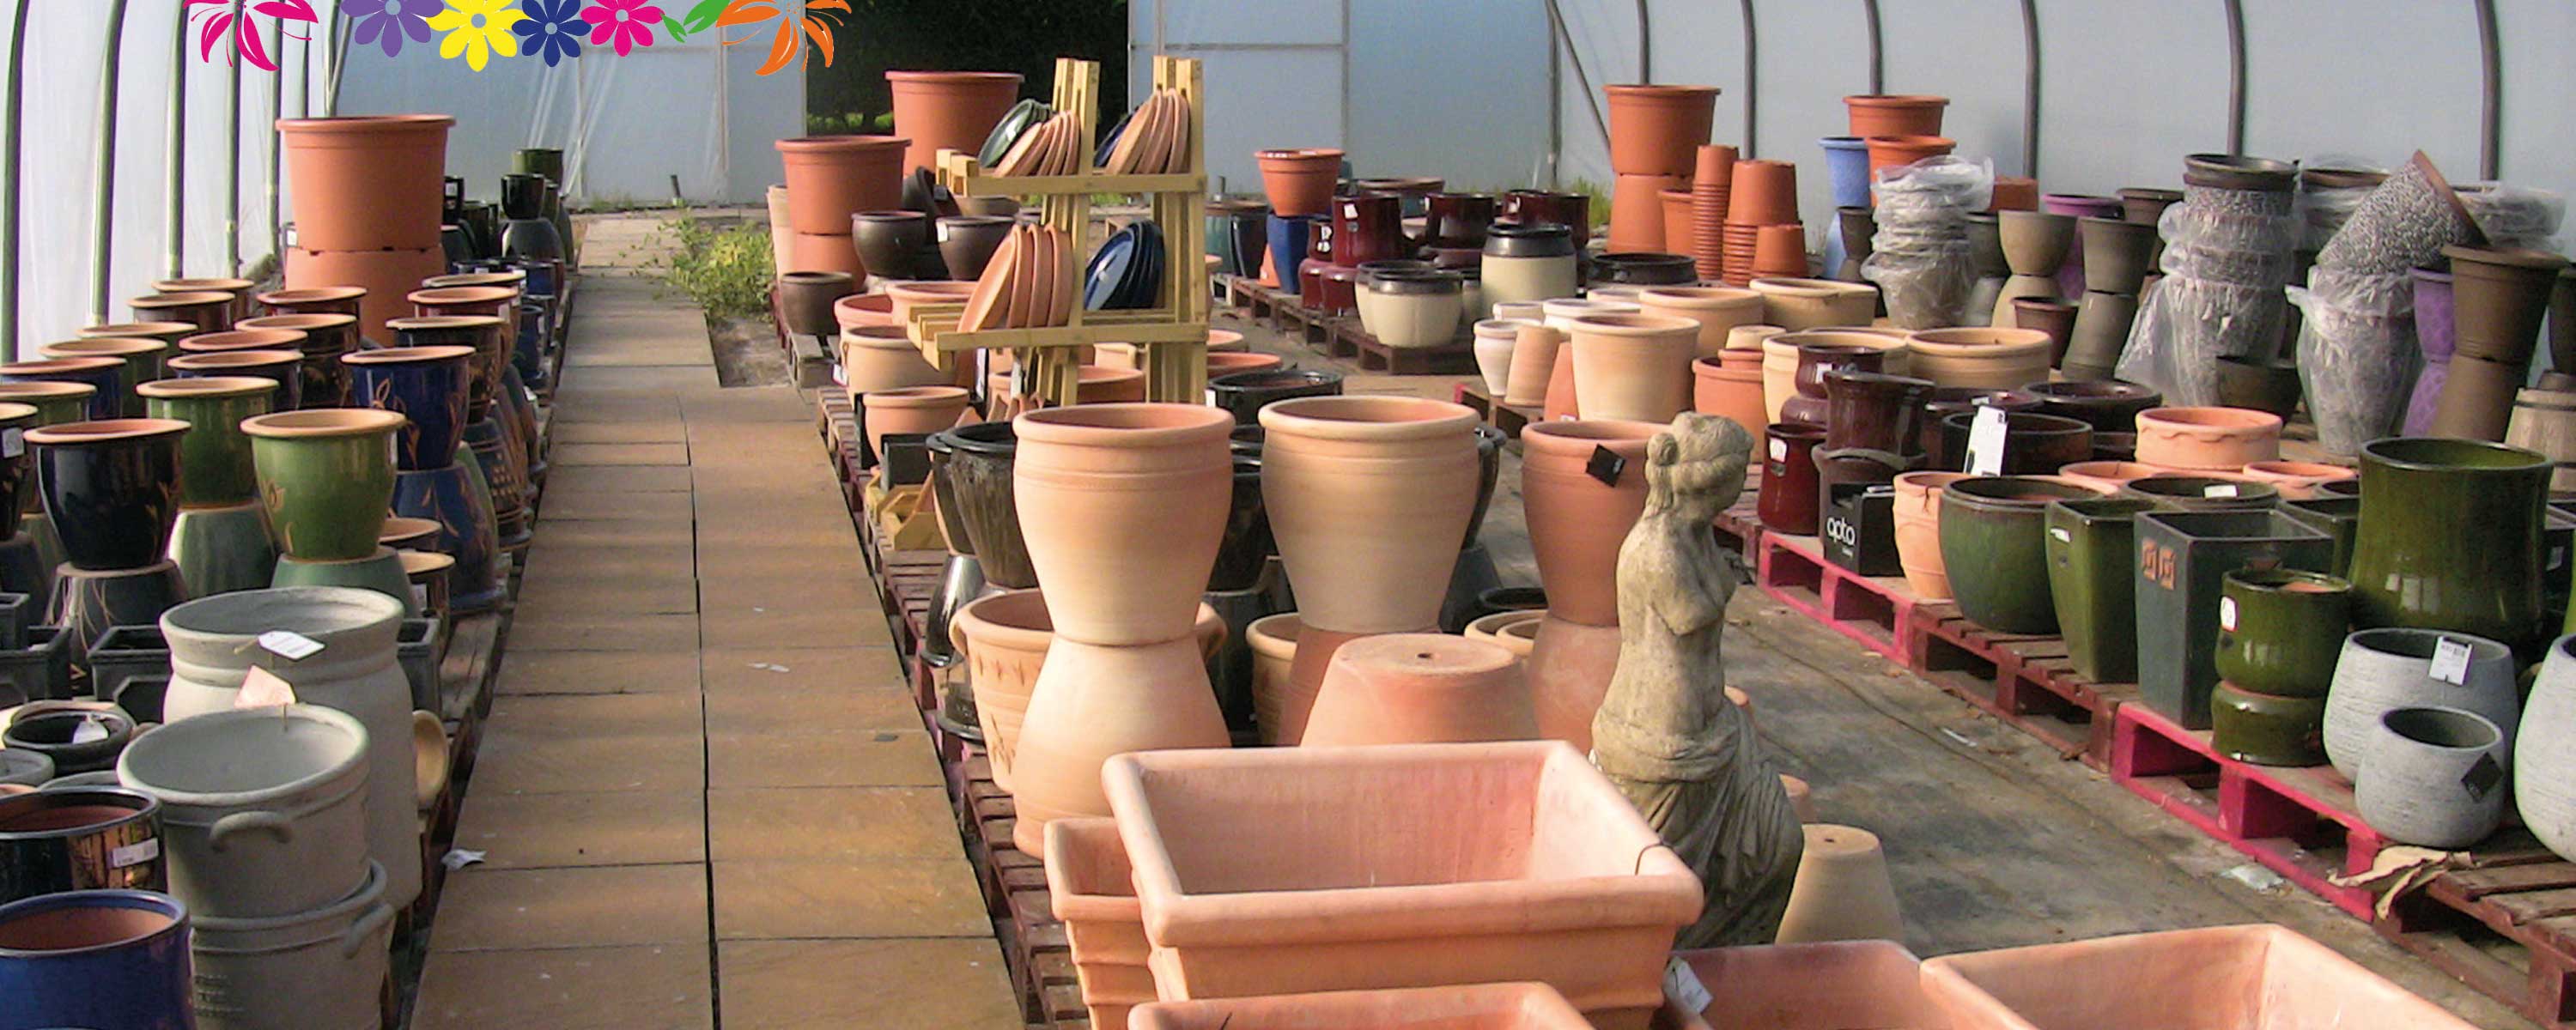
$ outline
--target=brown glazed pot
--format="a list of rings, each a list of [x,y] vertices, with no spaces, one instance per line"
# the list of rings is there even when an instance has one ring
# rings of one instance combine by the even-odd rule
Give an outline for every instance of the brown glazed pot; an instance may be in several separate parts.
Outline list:
[[[2028,412],[2007,414],[2005,450],[1999,475],[2016,476],[2053,474],[2065,465],[2092,459],[2092,426],[2078,420]],[[1964,462],[1975,411],[1947,415],[1943,421],[1943,456]]]
[[[828,336],[837,332],[839,327],[833,306],[841,298],[854,292],[854,278],[847,273],[824,271],[792,271],[780,274],[777,281],[780,305],[790,333],[808,336]]]
[[[2053,368],[2063,362],[2077,312],[2077,305],[2053,299],[2024,297],[2012,300],[2015,322],[2018,328],[2040,331],[2049,337],[2049,363]]]
[[[1822,446],[1833,450],[1863,448],[1909,457],[1922,446],[1916,423],[1934,387],[1929,381],[1840,367],[1825,373],[1827,437]]]
[[[1767,529],[1791,535],[1813,536],[1817,531],[1820,515],[1817,505],[1817,474],[1812,452],[1825,440],[1824,426],[1800,423],[1775,423],[1767,429],[1766,452],[1757,505],[1758,518]]]

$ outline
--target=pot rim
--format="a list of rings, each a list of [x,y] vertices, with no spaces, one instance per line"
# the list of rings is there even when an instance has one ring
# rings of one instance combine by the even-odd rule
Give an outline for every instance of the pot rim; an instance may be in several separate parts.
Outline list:
[[[1611,447],[1618,451],[1618,444],[1630,444],[1637,453],[1642,454],[1646,441],[1670,429],[1665,424],[1635,420],[1607,419],[1575,419],[1552,421],[1534,421],[1524,427],[1521,437],[1525,453],[1573,456],[1588,455],[1594,447]]]
[[[1569,336],[1576,332],[1617,337],[1646,338],[1678,335],[1696,339],[1699,324],[1695,320],[1673,316],[1648,314],[1640,311],[1581,314],[1573,316]]]
[[[341,313],[305,312],[265,315],[241,320],[235,323],[236,330],[262,330],[303,332],[309,335],[312,329],[334,329],[358,323],[358,316]]]
[[[385,325],[398,333],[404,330],[425,330],[504,327],[508,324],[497,315],[417,315],[388,319]]]
[[[120,323],[105,323],[86,326],[77,331],[76,336],[83,339],[157,337],[174,334],[186,335],[199,331],[195,323],[167,321],[139,321]]]
[[[66,909],[109,908],[147,912],[162,918],[165,922],[149,931],[118,939],[60,949],[32,949],[0,945],[0,957],[15,959],[69,958],[136,946],[153,938],[185,933],[192,917],[186,905],[173,896],[159,892],[129,889],[91,889],[35,895],[0,905],[0,926],[21,917]]]
[[[217,292],[236,294],[249,290],[257,285],[253,280],[235,277],[197,277],[156,280],[150,284],[155,292],[165,294],[204,292]]]
[[[208,376],[202,377],[154,380],[136,384],[135,391],[144,397],[171,399],[225,397],[246,395],[267,394],[275,390],[278,384],[275,380],[253,376]]]
[[[2239,568],[2227,571],[2222,577],[2222,582],[2268,592],[2294,592],[2283,589],[2293,583],[2302,583],[2325,588],[2321,591],[2294,591],[2301,593],[2351,593],[2354,585],[2346,579],[2321,572],[2289,568]]]
[[[84,800],[93,805],[119,808],[122,814],[110,819],[73,826],[39,830],[10,830],[0,825],[0,840],[34,840],[59,839],[84,835],[135,821],[156,818],[162,806],[160,801],[148,793],[121,786],[97,786],[0,796],[0,810],[16,807],[36,808],[72,806],[74,802]]]
[[[1255,150],[1256,160],[1264,166],[1279,164],[1293,166],[1320,163],[1328,160],[1336,164],[1345,156],[1344,150],[1333,148],[1274,148]]]
[[[195,929],[200,931],[191,942],[191,951],[215,954],[253,954],[292,951],[343,939],[347,933],[367,924],[365,915],[352,920],[351,915],[381,905],[389,876],[381,864],[370,857],[365,878],[351,894],[318,909],[267,917],[229,917],[202,915],[195,917]],[[228,941],[208,941],[207,934],[262,934],[319,926],[329,931],[317,934],[292,935],[294,940],[263,941],[251,946],[234,946]],[[346,930],[338,927],[343,921],[351,924]]]
[[[2404,740],[2412,746],[2453,754],[2476,754],[2494,749],[2504,742],[2504,732],[2494,721],[2481,714],[2458,707],[2443,705],[2400,705],[2384,710],[2378,720],[2380,727]],[[2462,728],[2482,733],[2485,741],[2475,744],[2457,744],[2431,740],[2403,728],[2392,720],[2413,721],[2430,715],[2442,721],[2465,724]]]
[[[1342,395],[1289,398],[1260,407],[1257,419],[1269,434],[1345,440],[1426,439],[1457,435],[1472,444],[1473,434],[1468,431],[1479,421],[1472,409],[1453,403],[1420,398],[1372,395]]]
[[[84,371],[92,371],[123,367],[124,363],[120,358],[100,357],[70,357],[29,360],[0,364],[0,375],[45,374]]]
[[[379,534],[379,543],[389,544],[395,541],[425,537],[438,531],[442,527],[438,520],[396,515],[387,518]]]
[[[2018,475],[1972,476],[1943,484],[1941,490],[1945,501],[1955,497],[1961,503],[2037,511],[2052,503],[2065,500],[2084,500],[2102,496],[2093,489],[2054,477]],[[2008,489],[2037,492],[2066,491],[2066,495],[2040,498],[1990,496],[1982,491]]]
[[[1304,627],[1298,611],[1276,613],[1254,620],[1246,626],[1244,633],[1248,646],[1268,657],[1284,659],[1291,657]],[[1292,627],[1289,632],[1282,633],[1278,631],[1280,627]]]
[[[836,271],[801,270],[781,273],[778,278],[782,284],[809,285],[819,286],[846,285],[853,282],[853,278],[849,273]]]
[[[1842,97],[1847,106],[1870,107],[1945,107],[1951,102],[1946,96],[1922,94],[1854,94]]]
[[[2051,346],[2051,338],[2042,330],[1994,327],[1951,327],[1916,331],[1911,334],[1911,341],[1918,351],[1941,357],[1981,355],[2016,356],[2028,351],[2045,349]]]
[[[860,399],[863,408],[881,408],[888,409],[938,407],[954,402],[962,403],[970,396],[966,388],[950,385],[923,385],[862,392]]]
[[[105,336],[53,342],[41,345],[37,351],[48,358],[121,357],[161,352],[168,349],[169,345],[148,337],[127,337]]]
[[[2350,467],[2334,464],[2286,459],[2251,461],[2243,469],[2250,474],[2259,472],[2294,478],[2347,478],[2357,475],[2357,470]]]
[[[1658,306],[1696,310],[1713,310],[1761,304],[1763,295],[1751,289],[1726,286],[1701,286],[1674,284],[1643,287],[1637,295],[1641,307],[1651,303]],[[1746,328],[1740,325],[1729,328]]]
[[[300,351],[268,349],[182,354],[169,359],[168,368],[185,371],[242,367],[250,368],[299,363],[304,359]]]
[[[453,556],[438,551],[400,550],[396,552],[407,578],[414,578],[426,574],[451,569],[456,562]]]
[[[410,113],[385,115],[315,117],[277,120],[276,126],[279,132],[321,135],[376,134],[408,131],[430,127],[446,128],[455,125],[454,117],[442,114]]]
[[[829,135],[792,137],[776,140],[773,145],[779,153],[803,156],[816,156],[834,154],[863,154],[903,149],[911,144],[909,138],[889,135],[836,134]]]
[[[1019,72],[976,71],[886,70],[883,74],[887,81],[894,82],[933,84],[994,83],[1006,81],[1016,84],[1024,80],[1024,76]]]
[[[1776,293],[1789,296],[1834,296],[1876,292],[1876,288],[1870,285],[1804,277],[1756,277],[1748,280],[1747,289],[1756,294]]]
[[[182,338],[177,346],[180,351],[196,354],[213,353],[228,351],[300,348],[309,335],[302,330],[281,328],[251,328],[197,334]]]
[[[506,271],[457,273],[432,277],[422,280],[422,287],[429,288],[479,287],[490,286],[516,286],[525,282],[526,270],[514,268]],[[360,296],[365,292],[360,288],[344,288],[359,290]],[[262,296],[264,302],[270,294]]]
[[[389,595],[370,589],[322,586],[273,587],[262,591],[207,595],[175,606],[161,618],[164,637],[180,650],[220,646],[229,651],[232,642],[249,643],[261,633],[291,620],[272,614],[278,607],[288,607],[292,621],[302,625],[301,633],[316,638],[370,629],[380,624],[397,624],[403,617],[402,603]],[[207,624],[190,624],[201,617]]]
[[[19,382],[0,382],[0,398],[85,399],[97,392],[95,384],[40,380]]]
[[[2536,452],[2495,442],[2437,437],[2386,437],[2365,443],[2362,448],[2363,468],[2375,464],[2394,469],[2413,471],[2524,471],[2529,469],[2555,467],[2551,460]],[[2525,460],[2509,464],[2464,465],[2456,462],[2399,457],[2395,451],[2431,449],[2480,454],[2498,458],[2514,457]]]
[[[2145,385],[2118,379],[2098,380],[2070,380],[2033,382],[2013,389],[2019,392],[2036,395],[2044,399],[2129,401],[2161,396],[2161,391]]]
[[[1185,445],[1204,435],[1221,441],[1234,424],[1232,414],[1222,409],[1195,404],[1144,402],[1114,402],[1041,409],[1020,414],[1012,420],[1019,441],[1078,446],[1145,448]]]
[[[121,418],[115,419],[76,421],[29,429],[24,436],[26,443],[54,446],[136,442],[183,434],[193,428],[192,424],[181,420],[149,418]]]
[[[260,415],[244,419],[239,425],[243,433],[258,438],[275,439],[351,438],[391,432],[409,424],[410,420],[400,412],[370,408],[317,408]]]
[[[207,304],[230,303],[235,299],[234,294],[206,291],[187,291],[155,294],[128,299],[129,308],[151,310],[156,309],[190,307]]]
[[[352,352],[339,357],[344,364],[361,365],[419,363],[472,358],[477,352],[476,348],[462,345],[414,345],[382,348]]]
[[[2200,432],[2278,432],[2283,420],[2277,415],[2255,409],[2214,406],[2167,406],[2144,409],[2136,415],[2141,433],[2151,428],[2166,433]]]
[[[2379,654],[2414,660],[2430,660],[2441,641],[2453,641],[2470,648],[2472,661],[2499,661],[2511,658],[2513,652],[2507,645],[2489,638],[2459,631],[2406,627],[2377,627],[2355,630],[2346,637],[2346,646],[2357,646]]]
[[[406,294],[404,299],[417,306],[459,306],[488,304],[515,298],[521,292],[516,288],[497,286],[455,286],[420,289]]]
[[[332,780],[348,776],[351,768],[366,764],[369,744],[365,728],[356,718],[328,706],[301,703],[269,708],[228,709],[170,723],[165,729],[184,723],[193,728],[164,736],[157,730],[137,736],[119,756],[115,768],[121,779],[140,780],[132,771],[133,756],[139,749],[149,758],[155,749],[183,743],[190,734],[220,733],[230,723],[283,721],[298,718],[330,727],[345,733],[354,745],[342,760],[282,784],[247,790],[217,791],[188,790],[170,787],[131,787],[169,806],[191,806],[203,808],[245,808],[281,798],[294,798],[328,785]],[[357,776],[351,790],[362,789],[364,776]],[[348,792],[344,790],[322,801],[334,800]],[[164,819],[186,825],[199,825],[171,819],[165,812]]]
[[[1212,378],[1209,383],[1210,388],[1226,392],[1266,389],[1293,389],[1340,384],[1345,378],[1339,371],[1327,369],[1305,369],[1272,368],[1234,372]]]
[[[2250,490],[2256,498],[2268,490],[2277,500],[2280,488],[2275,484],[2258,480],[2228,476],[2200,474],[2195,471],[2178,469],[2129,481],[2123,486],[2137,492],[2163,497],[2190,499],[2211,499],[2206,490],[2221,485],[2232,485],[2238,489],[2233,499],[2244,500]]]
[[[1585,297],[1549,298],[1540,302],[1545,316],[1574,318],[1594,314],[1642,314],[1642,307],[1632,302],[1613,299],[1600,299]]]

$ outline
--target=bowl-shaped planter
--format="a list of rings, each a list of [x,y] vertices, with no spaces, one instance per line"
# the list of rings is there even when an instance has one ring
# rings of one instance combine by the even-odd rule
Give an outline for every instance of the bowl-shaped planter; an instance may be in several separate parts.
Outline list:
[[[1541,983],[1489,983],[1427,988],[1350,991],[1210,1001],[1159,1002],[1139,1007],[1124,1026],[1134,1030],[1592,1030],[1592,1025],[1555,990]]]
[[[2252,462],[2279,458],[2282,417],[2271,413],[2240,408],[2218,407],[2161,407],[2137,413],[2137,461],[2179,469],[2235,471]]]
[[[2082,421],[2034,412],[2013,412],[2006,415],[2004,448],[1999,469],[2005,475],[2053,475],[2067,465],[2080,463],[2092,457],[2094,430]],[[1976,415],[1974,411],[1947,414],[1941,421],[1940,468],[1963,468]]]
[[[2393,709],[2434,705],[2462,708],[2491,720],[2504,734],[2498,758],[2510,761],[2521,708],[2514,655],[2501,642],[2465,634],[2413,629],[2362,629],[2347,636],[2333,670],[2325,718],[2325,749],[2331,762],[2345,777],[2357,779],[2369,755],[2369,743],[2382,715]],[[2465,671],[2435,679],[2432,667],[2438,651],[2466,651]]]
[[[2274,925],[2244,925],[2131,935],[1939,957],[1923,962],[1923,989],[1947,1015],[1951,1030],[2261,1030],[2330,1026],[2342,1030],[2472,1030],[2470,1024],[2295,931]]]
[[[2037,381],[2018,388],[2039,398],[2037,410],[2042,413],[2077,419],[2092,425],[2099,432],[2127,433],[2135,431],[2137,413],[2161,405],[2161,393],[2154,388],[2119,380],[2095,380]]]
[[[2099,496],[2087,487],[2029,477],[1969,477],[1944,486],[1938,527],[1941,550],[1955,599],[1965,617],[1992,629],[2012,633],[2056,633],[2059,627],[2052,599],[2045,546],[2044,515],[2051,501],[2090,499]]]
[[[1026,413],[1013,421],[1018,442],[1013,470],[1016,511],[1036,574],[1059,601],[1050,611],[1060,639],[1099,645],[1150,644],[1187,638],[1223,533],[1233,474],[1226,438],[1233,421],[1221,410],[1196,405],[1135,403],[1082,405]],[[1278,454],[1276,430],[1268,454]]]
[[[1434,627],[1460,542],[1472,517],[1480,473],[1473,411],[1459,405],[1413,398],[1354,396],[1295,398],[1260,408],[1259,419],[1266,432],[1263,462],[1265,503],[1281,556],[1299,599],[1304,626],[1347,633],[1408,632]],[[1163,549],[1169,547],[1168,513],[1145,519],[1145,527]]]
[[[281,547],[288,556],[308,561],[349,561],[374,556],[393,495],[395,473],[393,437],[408,421],[398,412],[375,409],[320,409],[262,415],[243,421],[241,430],[251,437],[260,497]]]
[[[2324,463],[2284,460],[2250,462],[2241,471],[2244,476],[2273,485],[2285,500],[2302,500],[2316,496],[2320,487],[2326,482],[2357,478],[2357,471],[2351,467]]]
[[[1553,741],[1125,754],[1109,760],[1103,772],[1134,874],[1159,991],[1174,1000],[1528,980],[1548,983],[1599,1027],[1641,1028],[1662,997],[1660,982],[1673,935],[1702,909],[1702,886],[1611,783],[1570,746]]]
[[[1995,328],[1924,329],[1911,334],[1912,375],[1928,379],[1941,386],[2010,389],[2047,378],[2052,345],[2047,333],[2033,329]]]
[[[2510,758],[2507,733],[2483,715],[2450,706],[2397,707],[2384,712],[2363,741],[2363,755],[2354,785],[2356,808],[2372,828],[2398,842],[2447,850],[2467,848],[2488,837],[2501,822],[2507,795],[2502,786]]]
[[[1534,422],[1523,430],[1522,496],[1532,546],[1551,609],[1561,618],[1589,625],[1616,625],[1618,620],[1615,566],[1620,548],[1645,505],[1645,452],[1648,441],[1667,427],[1657,422],[1598,420]],[[1620,460],[1593,469],[1597,452],[1606,450]]]

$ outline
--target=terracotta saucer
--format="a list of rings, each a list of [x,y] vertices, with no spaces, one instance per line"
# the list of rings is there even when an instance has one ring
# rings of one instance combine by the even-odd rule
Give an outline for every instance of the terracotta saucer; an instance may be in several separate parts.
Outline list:
[[[961,329],[972,331],[997,328],[1000,317],[1007,313],[1001,302],[1009,290],[1020,242],[1020,232],[1015,228],[999,246],[969,297],[960,325]]]

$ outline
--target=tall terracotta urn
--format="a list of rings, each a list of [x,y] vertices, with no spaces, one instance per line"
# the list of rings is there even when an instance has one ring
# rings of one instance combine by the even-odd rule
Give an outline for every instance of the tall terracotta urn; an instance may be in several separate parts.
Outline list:
[[[1532,423],[1523,430],[1522,494],[1530,538],[1551,613],[1559,618],[1589,625],[1617,625],[1618,617],[1615,566],[1619,548],[1645,505],[1644,455],[1649,439],[1666,428],[1661,423],[1602,419]],[[1595,458],[1603,450],[1613,455],[1609,461]]]
[[[895,131],[909,140],[903,159],[905,170],[933,166],[939,149],[956,150],[970,155],[978,153],[993,129],[1015,101],[1024,76],[1010,72],[890,71],[884,73],[891,93]]]

